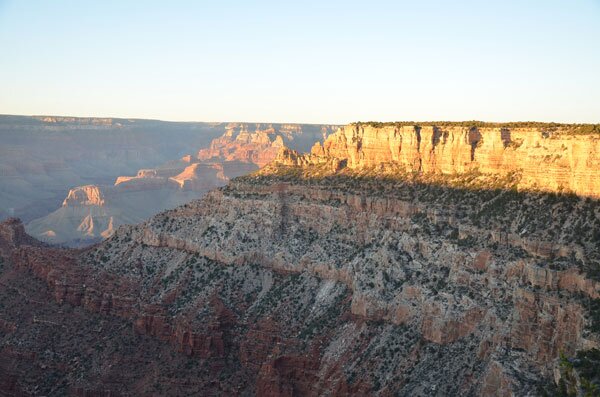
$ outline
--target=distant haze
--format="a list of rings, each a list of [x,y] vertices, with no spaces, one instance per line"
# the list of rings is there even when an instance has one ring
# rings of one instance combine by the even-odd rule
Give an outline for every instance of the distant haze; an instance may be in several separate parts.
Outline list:
[[[149,118],[171,120],[223,121],[229,120],[342,124],[359,120],[450,120],[600,122],[600,0],[408,1],[161,1],[34,1],[0,0],[0,114],[41,114]]]

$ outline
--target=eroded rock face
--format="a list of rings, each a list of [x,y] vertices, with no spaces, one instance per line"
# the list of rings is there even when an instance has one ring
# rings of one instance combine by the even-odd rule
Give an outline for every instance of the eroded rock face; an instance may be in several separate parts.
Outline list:
[[[130,319],[136,309],[126,302],[135,302],[128,291],[135,291],[135,285],[105,273],[95,279],[94,270],[84,271],[73,263],[73,251],[50,249],[38,250],[27,243],[17,246],[0,246],[0,283],[0,393],[9,396],[41,395],[108,396],[126,396],[132,393],[145,395],[154,394],[191,395],[201,390],[210,395],[220,392],[212,381],[223,366],[219,355],[218,330],[204,335],[195,330],[191,333],[185,322],[174,323],[170,317],[166,321],[166,331],[160,337],[138,328]],[[4,235],[15,226],[0,223],[0,232]],[[146,316],[161,315],[149,306],[143,310]],[[106,284],[96,284],[94,280],[105,280]],[[116,284],[123,282],[122,289]],[[136,314],[136,319],[145,317]],[[220,391],[229,393],[228,388]]]
[[[58,117],[37,117],[0,115],[0,220],[12,216],[20,217],[25,223],[46,215],[58,208],[71,187],[90,184],[103,185],[118,175],[126,175],[142,168],[152,167],[179,156],[182,151],[208,146],[211,140],[223,134],[226,123],[175,123],[147,120]]]
[[[332,132],[333,126],[319,126],[319,128],[310,128],[315,126],[305,126],[286,124],[280,125],[274,124],[256,125],[255,130],[250,130],[247,124],[230,123],[227,127],[225,134],[219,138],[213,140],[209,148],[202,149],[197,153],[198,160],[221,161],[236,161],[244,163],[251,163],[261,167],[274,160],[281,148],[286,146],[304,153],[314,142],[321,141]]]
[[[87,185],[85,186],[81,186],[70,190],[67,196],[63,202],[63,206],[87,206],[85,205],[103,206],[105,202],[103,194],[98,186],[92,185]]]
[[[468,216],[458,217],[456,208],[443,208],[428,202],[396,198],[377,189],[365,191],[355,186],[352,194],[342,187],[304,186],[278,182],[265,185],[250,178],[246,184],[232,185],[225,191],[212,193],[204,200],[158,217],[146,226],[132,230],[132,239],[151,246],[171,248],[194,253],[231,266],[259,263],[279,271],[304,273],[345,285],[351,290],[350,313],[361,318],[417,329],[425,342],[444,346],[475,340],[480,358],[491,365],[492,359],[505,364],[500,372],[492,366],[488,371],[490,382],[508,382],[516,390],[524,385],[510,375],[516,362],[523,368],[534,366],[539,372],[526,375],[540,381],[550,376],[560,352],[571,353],[598,344],[597,336],[586,333],[586,299],[596,299],[600,291],[600,282],[585,277],[584,269],[572,261],[576,252],[584,252],[583,262],[597,263],[597,253],[589,245],[594,237],[589,233],[583,241],[575,239],[567,229],[559,240],[548,241],[551,235],[548,230],[535,230],[528,234],[511,235],[512,228],[519,226],[494,217],[476,227]],[[510,217],[528,217],[527,212],[546,206],[542,195],[524,206],[516,197],[517,212],[510,211]],[[585,217],[591,209],[595,223],[599,220],[598,206],[591,201],[591,207],[573,209],[567,217]],[[489,378],[480,373],[477,390],[488,390],[481,380]],[[510,359],[499,359],[507,347],[512,352]],[[192,230],[188,225],[187,218],[200,220]],[[489,238],[500,230],[508,237]],[[548,263],[555,263],[557,267],[548,269]]]
[[[162,377],[138,390],[150,394],[307,395],[534,395],[554,382],[561,352],[567,356],[599,346],[600,250],[600,202],[577,196],[520,191],[485,172],[447,175],[442,172],[392,173],[402,161],[414,165],[419,153],[397,161],[354,166],[350,157],[323,155],[303,156],[285,149],[280,152],[290,163],[270,165],[255,175],[239,178],[193,202],[159,214],[139,226],[122,226],[106,242],[82,251],[12,245],[9,252],[9,270],[43,281],[56,304],[124,322],[141,338],[170,348],[174,357],[188,357],[187,366],[200,369],[194,383],[171,383]],[[66,378],[64,385],[77,390],[99,390],[96,380],[111,373],[107,362],[123,365],[116,357],[91,354],[99,365],[81,369],[77,378]],[[2,314],[2,331],[13,344],[22,346],[19,319]],[[107,387],[113,394],[139,387],[131,378],[120,378]],[[156,373],[177,373],[169,363],[155,357]],[[10,373],[11,389],[20,390],[26,383],[21,375]],[[137,362],[127,364],[138,374],[148,365]],[[483,138],[470,129],[467,138],[478,143]],[[381,177],[372,174],[372,168],[382,167]],[[368,155],[379,159],[380,148]]]
[[[505,174],[517,172],[522,176],[518,187],[554,192],[568,191],[585,196],[600,197],[600,137],[589,135],[571,135],[542,128],[485,128],[423,125],[425,126],[392,126],[376,127],[368,125],[356,124],[343,127],[326,139],[323,144],[315,144],[309,156],[292,156],[288,153],[283,153],[278,160],[283,164],[292,165],[320,164],[334,159],[346,162],[347,167],[354,169],[373,167],[388,163],[399,164],[409,171],[450,174],[477,170],[485,174]]]
[[[122,227],[104,244],[82,252],[21,247],[10,256],[17,267],[45,281],[56,301],[129,322],[137,333],[154,339],[226,376],[218,377],[217,388],[254,394],[284,396],[301,390],[303,395],[388,395],[396,393],[408,395],[534,395],[540,387],[551,385],[559,355],[599,346],[600,337],[589,329],[595,315],[588,310],[589,303],[600,296],[600,283],[586,273],[600,264],[594,228],[600,224],[600,208],[597,201],[528,193],[509,197],[506,191],[478,192],[400,181],[355,180],[338,177],[292,181],[271,175],[246,177],[189,204],[161,214],[136,227]],[[553,219],[538,216],[550,209],[556,212]],[[94,385],[80,381],[75,387],[90,388]],[[114,386],[115,390],[127,390],[127,382]],[[202,384],[194,392],[213,390]]]
[[[221,186],[226,183],[229,179],[224,173],[223,165],[218,163],[210,164],[195,163],[185,168],[180,174],[178,174],[170,179],[180,185],[180,189],[195,190],[209,190]]]
[[[0,223],[0,255],[5,257],[9,256],[12,251],[13,250],[23,245],[38,246],[42,244],[25,233],[25,228],[21,221],[17,218],[9,218]]]

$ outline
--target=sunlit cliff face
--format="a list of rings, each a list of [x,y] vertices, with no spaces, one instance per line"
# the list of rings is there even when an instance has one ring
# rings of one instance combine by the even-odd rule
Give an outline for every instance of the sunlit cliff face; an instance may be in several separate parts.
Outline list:
[[[347,168],[358,173],[371,169],[371,175],[384,174],[393,176],[399,172],[413,172],[425,174],[459,175],[472,172],[505,178],[518,175],[517,188],[538,191],[573,193],[583,196],[600,197],[600,137],[596,134],[572,135],[567,127],[547,129],[541,127],[527,128],[505,128],[441,126],[391,126],[375,127],[368,125],[356,124],[341,128],[321,144],[316,144],[309,155],[300,156],[289,151],[282,151],[276,163],[284,165],[329,165],[329,173]]]

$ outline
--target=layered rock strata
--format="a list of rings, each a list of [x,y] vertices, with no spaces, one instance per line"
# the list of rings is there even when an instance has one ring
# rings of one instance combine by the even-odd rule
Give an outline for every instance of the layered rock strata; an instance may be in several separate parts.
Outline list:
[[[365,124],[353,124],[341,128],[325,140],[323,144],[318,143],[313,146],[310,155],[300,156],[289,151],[283,151],[278,161],[287,165],[321,164],[336,161],[352,169],[368,168],[389,164],[401,165],[406,171],[428,173],[461,174],[476,170],[485,174],[502,174],[519,173],[522,177],[518,186],[524,189],[557,192],[571,192],[582,196],[600,197],[600,136],[594,134],[578,135],[569,134],[566,128],[537,127],[533,128],[515,128],[463,127],[438,125],[408,126],[388,126],[378,127]]]
[[[213,140],[208,148],[201,149],[197,154],[198,160],[205,160],[236,161],[255,164],[261,167],[272,161],[276,156],[281,148],[285,146],[301,152],[307,152],[315,142],[321,142],[332,132],[334,127],[324,125],[318,129],[304,131],[301,125],[287,124],[277,125],[269,124],[257,125],[254,131],[250,130],[247,125],[233,123],[228,125],[224,134],[220,137]]]
[[[406,180],[393,180],[339,175],[321,179],[290,179],[288,173],[243,177],[201,199],[158,215],[142,225],[122,227],[102,245],[79,253],[61,254],[55,259],[40,248],[17,249],[11,258],[20,269],[29,270],[48,284],[57,301],[127,320],[139,334],[147,335],[223,373],[215,387],[240,393],[281,396],[286,395],[530,395],[553,387],[561,353],[569,356],[599,346],[598,315],[592,308],[600,295],[600,279],[593,270],[599,268],[600,208],[597,201],[566,195],[516,193],[512,191],[461,189]],[[205,393],[214,390],[204,384],[194,390]],[[125,383],[113,386],[116,391],[127,389]],[[76,387],[92,387],[80,381]]]

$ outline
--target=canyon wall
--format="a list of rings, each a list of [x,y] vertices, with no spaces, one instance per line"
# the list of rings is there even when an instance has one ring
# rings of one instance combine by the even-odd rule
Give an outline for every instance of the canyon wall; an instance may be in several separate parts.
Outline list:
[[[400,165],[408,171],[428,173],[458,174],[476,171],[486,174],[501,174],[518,173],[520,177],[519,188],[555,192],[570,192],[585,196],[600,197],[600,137],[592,134],[572,135],[567,128],[534,127],[504,128],[448,126],[441,125],[405,126],[373,126],[366,124],[353,124],[341,128],[321,144],[315,144],[309,156],[281,157],[279,162],[290,165],[317,164],[336,159],[352,169],[366,168],[392,164]]]
[[[150,167],[180,156],[191,149],[208,146],[211,140],[225,132],[225,124],[203,123],[175,123],[151,120],[127,119],[19,116],[0,115],[0,219],[9,216],[18,216],[26,222],[46,215],[59,207],[69,189],[77,186],[105,184],[111,183],[117,175],[130,174],[138,169]]]
[[[208,160],[217,158],[223,161],[238,161],[255,164],[261,167],[272,161],[283,146],[287,147],[300,152],[307,152],[314,143],[323,141],[337,127],[332,125],[312,126],[314,128],[307,128],[307,126],[295,124],[257,124],[253,130],[248,125],[232,123],[228,125],[224,134],[220,137],[213,140],[208,148],[201,149],[197,154],[199,160]]]
[[[138,333],[163,342],[223,376],[214,384],[189,385],[187,392],[206,393],[216,389],[285,397],[295,391],[304,395],[531,395],[551,388],[560,377],[560,353],[569,357],[599,346],[597,301],[600,297],[599,256],[600,205],[594,200],[540,193],[475,191],[401,180],[355,179],[338,175],[327,178],[290,180],[286,173],[241,177],[195,201],[157,215],[141,225],[121,227],[101,245],[82,251],[48,251],[43,248],[16,249],[10,258],[16,266],[47,283],[56,301],[129,322]],[[115,391],[127,390],[126,380],[112,384]],[[88,389],[94,385],[82,379],[72,385]],[[156,385],[146,385],[146,392],[156,392]]]

